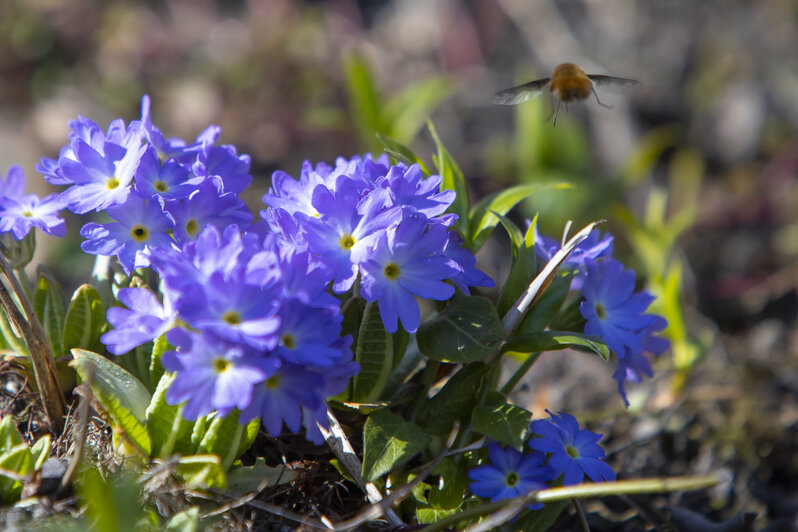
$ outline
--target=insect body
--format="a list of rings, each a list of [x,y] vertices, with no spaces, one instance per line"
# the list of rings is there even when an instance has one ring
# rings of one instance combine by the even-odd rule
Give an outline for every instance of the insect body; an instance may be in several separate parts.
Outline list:
[[[581,101],[587,99],[591,93],[595,96],[597,103],[606,108],[612,108],[600,101],[594,87],[619,87],[635,85],[639,84],[636,80],[611,76],[587,74],[578,65],[571,63],[563,63],[554,68],[551,77],[539,79],[498,92],[493,99],[493,103],[503,105],[513,105],[525,102],[536,97],[548,86],[551,97],[557,98],[557,106],[553,110],[555,126],[560,103],[565,102],[567,111],[567,104],[574,101]]]

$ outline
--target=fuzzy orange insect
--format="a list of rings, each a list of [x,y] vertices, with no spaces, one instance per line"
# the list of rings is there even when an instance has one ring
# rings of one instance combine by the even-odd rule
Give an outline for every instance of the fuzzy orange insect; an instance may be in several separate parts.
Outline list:
[[[569,102],[586,100],[591,93],[595,96],[597,103],[603,107],[608,108],[613,107],[603,104],[599,99],[595,88],[618,87],[637,85],[638,81],[631,79],[602,75],[586,74],[582,68],[573,63],[563,63],[554,68],[551,77],[539,79],[498,92],[491,101],[495,104],[504,105],[513,105],[525,102],[536,97],[548,86],[551,97],[557,98],[557,107],[552,109],[555,126],[560,103],[565,102],[566,110]]]

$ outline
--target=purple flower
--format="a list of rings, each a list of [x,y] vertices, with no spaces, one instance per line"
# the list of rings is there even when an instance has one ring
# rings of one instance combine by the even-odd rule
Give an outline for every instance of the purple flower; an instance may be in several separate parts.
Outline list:
[[[296,364],[303,364],[320,367],[331,367],[336,360],[342,358],[344,350],[349,350],[352,340],[351,336],[340,338],[343,315],[324,308],[313,308],[297,300],[287,300],[282,303],[278,315],[280,319],[280,326],[277,332],[279,344],[272,353],[286,361]]]
[[[167,202],[166,209],[173,217],[175,222],[174,234],[181,246],[195,239],[200,232],[209,224],[222,230],[231,225],[237,225],[244,226],[252,221],[252,215],[242,200],[235,193],[222,193],[217,186],[216,179],[207,179],[201,183],[190,196],[182,201]]]
[[[382,210],[383,202],[372,194],[361,200],[357,185],[343,175],[338,180],[334,191],[322,186],[317,186],[313,193],[313,206],[320,215],[320,219],[301,214],[296,215],[306,233],[305,237],[309,248],[332,273],[334,278],[333,290],[338,293],[348,290],[357,278],[360,260],[367,255],[377,237],[391,224],[398,220],[399,208]]]
[[[320,391],[323,385],[323,379],[320,375],[301,366],[285,363],[275,363],[274,358],[266,361],[276,366],[276,371],[270,372],[266,380],[255,386],[249,407],[243,410],[239,419],[242,425],[259,416],[263,425],[272,436],[277,437],[281,434],[283,422],[291,432],[300,431],[303,407],[313,411],[320,407],[323,402]]]
[[[453,190],[440,191],[442,177],[438,175],[433,175],[423,179],[423,172],[418,164],[414,164],[409,167],[401,166],[392,166],[385,177],[378,181],[378,186],[388,191],[391,205],[406,207],[423,214],[430,218],[443,214],[455,199],[456,194]]]
[[[525,455],[511,447],[503,448],[499,443],[491,443],[488,448],[490,463],[475,468],[469,471],[468,475],[471,480],[469,488],[472,493],[480,497],[489,499],[494,502],[526,495],[533,491],[546,489],[546,482],[552,479],[552,469],[543,465],[545,454],[534,452]]]
[[[148,147],[142,156],[135,174],[135,184],[136,190],[142,197],[147,198],[154,196],[159,196],[166,200],[177,200],[186,198],[197,189],[201,179],[189,174],[189,170],[172,159],[168,160],[162,165],[154,148]]]
[[[13,165],[8,168],[5,180],[0,175],[0,199],[19,199],[24,195],[25,183],[25,179],[24,170],[19,165]]]
[[[195,175],[202,178],[219,177],[223,185],[222,190],[226,192],[240,193],[247,188],[253,179],[249,172],[251,158],[247,155],[237,155],[236,148],[230,145],[216,146],[205,144],[199,151],[196,162],[192,165],[192,170]]]
[[[66,228],[64,220],[58,217],[58,211],[64,208],[64,204],[57,195],[53,194],[41,199],[35,194],[24,195],[25,177],[22,168],[18,166],[10,166],[5,182],[0,175],[0,233],[11,232],[16,240],[21,240],[28,234],[32,227],[37,227],[45,233],[60,237],[64,237],[66,233]]]
[[[314,217],[319,215],[312,203],[313,192],[318,185],[323,185],[329,188],[334,186],[334,181],[327,180],[332,168],[324,163],[319,163],[314,168],[309,161],[304,161],[302,168],[299,181],[283,171],[278,170],[272,174],[271,185],[268,193],[262,197],[262,201],[273,209],[282,209],[292,215],[298,212]],[[268,211],[264,210],[260,213],[265,219]]]
[[[220,126],[211,125],[198,136],[194,144],[188,145],[184,140],[177,138],[166,139],[160,130],[152,124],[150,111],[151,103],[148,95],[143,95],[141,105],[141,118],[140,122],[144,139],[155,149],[162,160],[173,158],[183,165],[191,165],[196,160],[199,150],[205,145],[214,144],[218,138],[221,130]]]
[[[477,268],[475,267],[476,263],[476,257],[467,249],[463,245],[461,239],[456,231],[450,231],[448,234],[449,237],[445,248],[442,255],[453,260],[464,270],[450,278],[450,281],[465,294],[469,295],[469,287],[493,287],[495,284],[492,278]]]
[[[131,194],[125,203],[108,208],[107,212],[116,222],[101,225],[94,223],[87,223],[81,230],[81,234],[86,240],[80,245],[83,251],[90,254],[111,256],[115,255],[128,276],[132,270],[150,265],[150,251],[173,248],[173,241],[169,234],[173,227],[173,221],[170,215],[164,212],[163,200],[157,197],[147,201],[136,194]]]
[[[599,229],[594,229],[587,238],[577,245],[561,265],[560,270],[564,272],[571,271],[577,271],[571,283],[570,289],[574,291],[580,290],[584,281],[584,274],[580,269],[586,260],[608,259],[612,257],[614,237],[608,233],[602,238]],[[562,247],[559,241],[539,234],[535,226],[535,250],[537,257],[546,262],[550,261],[553,257]]]
[[[612,259],[597,262],[587,258],[584,264],[586,275],[581,291],[585,299],[580,306],[580,312],[587,321],[584,333],[601,337],[607,345],[621,357],[627,352],[638,353],[642,351],[642,331],[655,321],[655,315],[643,314],[655,298],[646,292],[633,293],[635,286],[635,273],[631,270],[625,270],[621,263]]]
[[[377,301],[384,326],[388,332],[396,332],[400,319],[405,330],[412,333],[416,331],[420,323],[420,310],[414,296],[437,300],[448,300],[454,293],[454,287],[443,281],[463,271],[456,262],[442,255],[448,239],[446,229],[440,225],[427,226],[426,216],[409,213],[395,226],[382,233],[373,250],[361,265],[362,277],[361,295],[369,302]]]
[[[74,185],[62,193],[62,197],[68,208],[79,215],[94,210],[100,211],[114,205],[122,204],[127,198],[131,190],[131,183],[145,148],[141,143],[140,129],[133,127],[125,129],[124,124],[120,119],[112,123],[102,144],[98,135],[94,131],[89,142],[77,136],[71,139],[69,152],[59,157],[57,174],[65,183]]]
[[[175,313],[172,309],[168,297],[163,305],[150,290],[139,288],[124,288],[118,291],[118,300],[129,308],[113,307],[109,308],[107,314],[108,322],[115,328],[101,336],[101,340],[112,354],[121,355],[130,351],[138,346],[154,340],[170,329],[176,317]]]
[[[604,436],[580,428],[578,421],[571,415],[559,411],[559,417],[546,410],[551,420],[536,420],[531,422],[531,431],[541,437],[528,440],[528,445],[535,450],[550,454],[547,464],[554,470],[553,479],[564,473],[563,486],[579,484],[585,475],[595,482],[615,481],[615,472],[602,460],[607,456],[597,442]]]
[[[653,372],[647,353],[658,355],[669,349],[670,343],[667,339],[655,336],[653,334],[666,328],[668,322],[660,316],[656,315],[653,323],[640,331],[642,342],[642,352],[637,353],[627,352],[617,357],[616,367],[613,377],[617,382],[619,393],[628,407],[629,403],[624,384],[628,381],[637,383],[648,377],[653,377]]]
[[[200,335],[189,333],[176,327],[167,333],[168,342],[177,347],[177,351],[167,351],[162,358],[163,367],[178,374],[166,394],[166,401],[172,405],[186,402],[182,414],[187,420],[194,420],[210,413],[215,409],[221,416],[225,416],[234,408],[241,410],[248,408],[253,397],[253,387],[268,377],[269,373],[260,359],[254,356],[245,346],[230,344],[207,333]]]

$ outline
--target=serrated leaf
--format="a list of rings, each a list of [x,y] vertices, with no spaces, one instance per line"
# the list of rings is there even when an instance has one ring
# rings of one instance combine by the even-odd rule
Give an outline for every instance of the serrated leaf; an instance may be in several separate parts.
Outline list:
[[[504,444],[517,448],[521,447],[529,427],[532,414],[525,409],[511,404],[502,403],[490,405],[477,405],[472,414],[471,421],[471,426],[474,431],[489,437]]]
[[[455,200],[447,211],[458,215],[456,226],[465,242],[470,244],[474,235],[470,230],[469,208],[470,204],[468,191],[463,173],[440,139],[432,122],[428,120],[427,125],[437,149],[437,153],[433,160],[442,178],[441,190],[454,190],[456,194]]]
[[[152,457],[167,457],[174,453],[178,453],[183,455],[196,453],[196,447],[192,442],[191,438],[195,422],[185,420],[182,415],[183,405],[170,405],[166,402],[165,393],[174,381],[175,375],[166,373],[159,382],[146,411],[146,427],[152,442]]]
[[[473,208],[470,216],[468,233],[471,237],[472,244],[471,249],[476,252],[482,247],[499,221],[493,212],[505,215],[519,202],[543,190],[552,189],[561,189],[572,188],[570,184],[563,182],[554,182],[552,183],[542,183],[519,185],[501,191],[484,198]]]
[[[65,319],[63,333],[64,352],[69,352],[73,348],[80,348],[95,351],[101,348],[100,339],[102,327],[106,323],[105,312],[99,293],[92,285],[83,284],[73,293]]]
[[[469,421],[471,413],[476,404],[479,391],[484,384],[483,379],[490,368],[484,363],[472,363],[462,368],[455,373],[438,393],[430,399],[421,416],[421,425],[427,433],[434,435],[447,434],[451,429],[455,420],[460,420],[464,426]]]
[[[256,491],[266,480],[264,487],[271,487],[289,483],[297,478],[297,474],[289,468],[283,465],[273,467],[266,465],[262,457],[257,459],[255,464],[251,466],[234,466],[227,474],[227,492],[234,496],[242,496],[250,492]]]
[[[380,396],[389,376],[393,366],[393,336],[385,330],[377,304],[367,304],[358,333],[355,355],[355,360],[361,367],[361,371],[353,378],[353,385],[352,402],[365,403],[376,401]]]
[[[63,341],[64,321],[66,312],[65,307],[63,290],[59,283],[48,273],[44,269],[40,268],[36,290],[34,294],[34,311],[42,325],[50,343],[55,359],[63,355]]]
[[[364,445],[363,476],[366,481],[373,481],[398,466],[405,463],[427,446],[431,440],[430,436],[424,433],[421,428],[386,409],[370,414],[364,427]]]
[[[176,467],[176,473],[178,477],[182,479],[188,488],[214,488],[225,489],[227,485],[226,475],[220,457],[214,454],[206,454],[181,457]]]
[[[425,162],[407,146],[388,136],[380,133],[375,133],[376,137],[382,145],[386,153],[391,157],[397,161],[402,162],[408,165],[417,164],[421,167],[422,171],[425,175],[430,175],[431,173]]]
[[[483,297],[458,294],[451,303],[435,317],[421,325],[417,333],[418,349],[427,357],[436,360],[458,363],[468,363],[483,360],[496,351],[502,338],[501,323],[492,302]]]
[[[193,506],[193,507],[173,515],[165,525],[164,532],[197,532],[199,529],[199,506]]]
[[[93,370],[90,389],[111,418],[114,424],[122,428],[133,443],[146,455],[150,455],[152,448],[150,437],[145,426],[146,412],[151,400],[151,395],[141,382],[120,366],[100,355],[83,349],[72,349],[73,360],[70,364],[85,382]]]
[[[527,333],[514,335],[507,342],[504,350],[525,353],[529,353],[567,349],[572,349],[594,353],[602,357],[605,361],[609,359],[609,349],[600,337],[567,331],[542,331],[535,333]]]

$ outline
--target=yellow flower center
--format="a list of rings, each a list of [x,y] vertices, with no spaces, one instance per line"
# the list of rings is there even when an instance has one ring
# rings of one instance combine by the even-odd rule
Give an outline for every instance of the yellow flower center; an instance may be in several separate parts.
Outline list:
[[[339,240],[339,245],[344,249],[349,250],[355,245],[356,241],[354,237],[350,234],[344,234]]]
[[[387,264],[384,268],[384,273],[386,277],[390,280],[396,280],[400,276],[401,270],[400,266],[393,262]]]
[[[231,363],[227,360],[223,358],[216,358],[213,363],[213,368],[216,373],[221,373],[225,371],[230,367]]]
[[[168,188],[168,184],[163,181],[159,180],[154,183],[154,187],[157,191],[162,193],[168,191],[169,187]]]
[[[281,339],[281,345],[282,345],[288,349],[294,349],[296,345],[296,340],[294,336],[290,334],[285,334]]]
[[[142,225],[136,225],[131,228],[130,233],[131,237],[138,243],[147,242],[149,235],[149,231],[147,227]]]
[[[265,385],[268,389],[273,390],[278,388],[280,384],[280,379],[279,375],[274,375],[265,381]]]
[[[241,323],[242,319],[239,313],[235,311],[228,311],[223,314],[222,320],[231,325],[237,325]]]
[[[115,177],[114,177],[107,180],[106,185],[109,190],[112,190],[118,187],[120,184],[119,180]]]
[[[185,228],[188,235],[193,237],[199,230],[199,224],[196,220],[192,218],[186,223]]]

